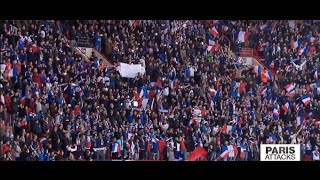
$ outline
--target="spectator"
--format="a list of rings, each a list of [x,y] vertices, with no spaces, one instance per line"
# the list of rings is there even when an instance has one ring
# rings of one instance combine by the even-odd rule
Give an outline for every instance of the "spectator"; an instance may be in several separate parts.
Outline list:
[[[3,160],[99,160],[123,159],[144,160],[187,160],[190,153],[200,147],[208,152],[206,160],[259,160],[259,143],[301,143],[303,159],[315,160],[319,141],[319,98],[318,85],[319,21],[277,21],[247,20],[243,21],[153,20],[130,21],[124,20],[105,20],[25,21],[0,21],[0,57],[0,128],[1,156]],[[146,71],[131,78],[124,77],[120,72],[121,62],[130,65],[140,65]],[[93,47],[97,50],[90,58],[80,54],[73,48],[84,39],[89,43],[91,38]],[[248,65],[243,57],[245,48],[251,48],[258,61],[264,68]],[[237,148],[226,158],[219,158],[224,151],[230,150],[231,146]],[[100,59],[98,53],[104,53],[108,64]],[[218,31],[213,33],[212,26]],[[302,117],[303,121],[296,121]]]

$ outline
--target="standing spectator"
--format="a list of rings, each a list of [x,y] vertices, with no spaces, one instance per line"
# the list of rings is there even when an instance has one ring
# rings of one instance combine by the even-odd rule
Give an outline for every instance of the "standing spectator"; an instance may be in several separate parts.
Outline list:
[[[97,31],[95,37],[94,35],[95,49],[99,52],[101,52],[102,40],[101,36],[100,35],[99,31]]]

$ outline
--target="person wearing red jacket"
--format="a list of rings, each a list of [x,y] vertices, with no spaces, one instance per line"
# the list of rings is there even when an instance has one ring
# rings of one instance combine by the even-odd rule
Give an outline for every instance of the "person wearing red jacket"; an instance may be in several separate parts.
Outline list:
[[[3,145],[2,149],[2,153],[5,153],[12,150],[11,149],[10,141],[5,141],[7,142]]]
[[[186,150],[187,150],[186,147],[184,135],[180,137],[181,155],[183,159],[184,160],[185,160]]]

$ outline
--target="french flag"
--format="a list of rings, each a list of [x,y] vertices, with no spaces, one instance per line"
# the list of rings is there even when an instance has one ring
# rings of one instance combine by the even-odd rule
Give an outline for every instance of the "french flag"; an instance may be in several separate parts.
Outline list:
[[[297,41],[292,41],[291,44],[291,49],[296,49],[300,47],[300,43],[297,39]]]
[[[306,47],[302,47],[304,48],[300,48],[297,53],[297,56],[301,56],[305,51]]]
[[[260,40],[259,45],[257,49],[259,51],[264,51],[263,47],[264,49],[264,46],[268,43],[261,41]]]
[[[273,117],[275,121],[278,121],[279,119],[279,113],[277,108],[274,108],[273,113]]]
[[[304,104],[306,106],[310,104],[311,100],[310,96],[306,95],[305,95],[303,96],[302,97],[302,101]]]
[[[174,79],[171,83],[170,85],[172,89],[175,89],[177,86],[179,82],[177,79]]]
[[[229,125],[224,125],[222,133],[223,132],[224,134],[228,134],[231,130],[232,132],[233,126]]]
[[[289,92],[290,92],[295,89],[295,85],[291,84],[289,84],[285,86],[286,91]]]
[[[253,72],[257,74],[261,74],[261,66],[259,65],[255,65],[253,69]]]
[[[225,32],[227,32],[229,28],[228,26],[224,25],[222,25],[222,30]]]
[[[300,110],[300,103],[298,103],[297,105],[296,103],[295,110],[297,112],[301,111]]]
[[[222,153],[221,153],[220,157],[223,159],[227,158],[229,156],[230,152],[231,151],[227,150],[225,151]]]
[[[263,87],[263,89],[261,89],[259,95],[266,95],[267,89],[266,87]]]
[[[269,68],[274,69],[274,61],[272,61],[269,66]]]
[[[296,122],[297,120],[297,124],[298,126],[303,124],[304,120],[304,116],[298,116]]]
[[[46,138],[44,137],[40,138],[40,142],[39,140],[40,144],[44,144],[47,139],[48,138]]]
[[[289,73],[289,71],[292,66],[293,65],[286,65],[285,69],[287,73],[288,71]]]
[[[272,73],[269,71],[265,71],[263,72],[265,76],[269,81],[272,77]]]
[[[219,35],[219,34],[216,28],[214,26],[213,28],[211,28],[210,32],[214,37],[215,35],[215,37]]]
[[[288,91],[287,96],[292,97],[294,97],[296,94],[295,90],[293,90],[289,92]]]
[[[219,51],[221,47],[221,45],[220,44],[216,44],[212,46],[209,45],[207,49],[207,51],[212,52],[210,53],[215,53]]]
[[[147,105],[149,105],[151,110],[153,109],[154,102],[154,98],[146,98],[142,100],[141,107],[144,109],[146,109]]]
[[[120,152],[120,145],[118,143],[114,143],[112,146],[112,153],[115,153]]]
[[[216,44],[213,38],[209,38],[209,46],[214,46]]]
[[[264,31],[267,27],[267,24],[262,24],[264,25],[260,25],[259,29],[260,27],[260,30]]]
[[[283,109],[287,114],[289,112],[289,108],[290,106],[288,101],[283,107]]]

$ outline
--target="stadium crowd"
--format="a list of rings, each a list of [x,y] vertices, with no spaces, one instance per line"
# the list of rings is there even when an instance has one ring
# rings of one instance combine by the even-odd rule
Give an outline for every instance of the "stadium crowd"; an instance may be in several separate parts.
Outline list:
[[[1,20],[0,25],[0,161],[72,161],[147,160],[256,161],[260,159],[259,145],[263,143],[282,144],[301,144],[301,160],[319,160],[320,132],[320,81],[318,81],[319,63],[319,25],[317,21],[261,20],[222,21],[211,20],[39,20]],[[112,65],[107,65],[94,53],[88,59],[73,49],[80,38],[90,39],[92,46],[99,52],[103,54]],[[143,64],[146,72],[133,78],[122,77],[117,68],[120,62],[130,64]],[[250,65],[241,60],[241,48],[252,48],[256,57],[263,65]]]

